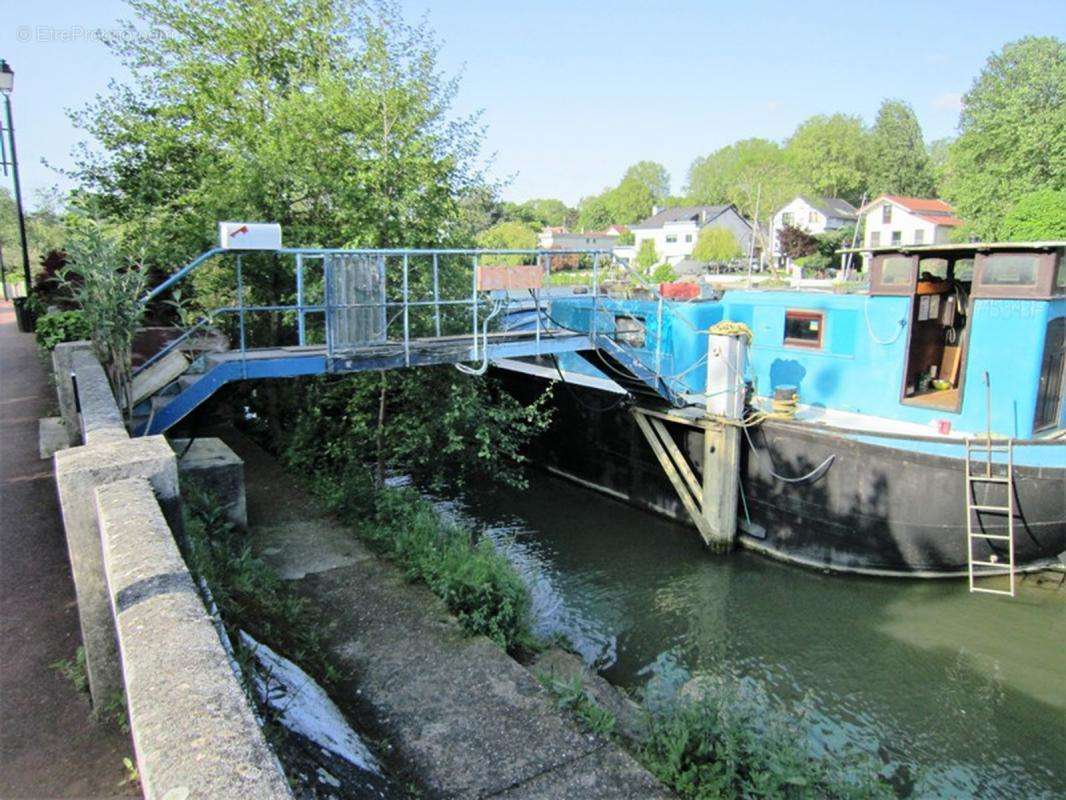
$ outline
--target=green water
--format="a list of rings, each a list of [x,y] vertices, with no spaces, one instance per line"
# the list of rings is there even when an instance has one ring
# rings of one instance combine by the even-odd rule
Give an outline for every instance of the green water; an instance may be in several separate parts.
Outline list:
[[[508,549],[533,586],[539,626],[569,634],[590,661],[597,658],[607,679],[627,688],[639,688],[648,677],[640,672],[666,650],[677,650],[688,668],[738,679],[803,717],[812,749],[833,752],[847,744],[864,748],[901,777],[902,793],[917,797],[1066,797],[1066,592],[1024,587],[1016,600],[967,593],[965,582],[880,580],[833,577],[792,567],[744,551],[717,557],[703,550],[694,531],[557,479],[538,475],[528,491],[468,496],[451,505]]]

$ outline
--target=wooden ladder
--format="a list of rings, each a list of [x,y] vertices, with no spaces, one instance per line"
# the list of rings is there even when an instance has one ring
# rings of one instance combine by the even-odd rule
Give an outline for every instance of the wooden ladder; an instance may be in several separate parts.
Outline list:
[[[970,591],[1015,597],[1016,574],[1014,533],[1015,527],[1015,504],[1013,474],[1013,440],[1008,439],[1002,444],[994,444],[990,435],[983,439],[966,439],[966,465],[967,545],[969,581]],[[1006,541],[1008,549],[1008,559],[1005,565],[994,555],[988,560],[976,559],[974,553],[975,541]],[[988,484],[997,484],[1005,487],[1007,499],[1005,505],[983,504],[975,502],[978,487]],[[984,515],[1005,515],[1007,519],[1007,533],[986,533],[982,521]],[[1009,575],[1009,590],[980,587],[975,584],[975,578]],[[1006,453],[1006,464],[1002,465],[993,462],[993,453]],[[983,464],[973,462],[974,454],[984,454]],[[994,469],[1005,465],[1005,471]],[[975,572],[975,566],[983,569]]]

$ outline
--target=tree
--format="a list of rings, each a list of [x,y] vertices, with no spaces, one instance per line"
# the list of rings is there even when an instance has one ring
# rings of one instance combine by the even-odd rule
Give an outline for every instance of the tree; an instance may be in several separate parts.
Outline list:
[[[608,201],[608,196],[612,190],[608,189],[601,194],[584,198],[579,202],[577,226],[582,230],[602,230],[614,223],[612,216],[612,210]]]
[[[705,227],[699,234],[691,256],[697,261],[723,263],[742,257],[743,253],[740,245],[733,233],[727,229],[718,227]]]
[[[867,188],[871,196],[887,193],[923,197],[932,195],[934,191],[933,174],[918,120],[912,108],[904,101],[887,99],[882,104],[869,137],[869,184]]]
[[[488,249],[535,249],[537,245],[537,233],[527,225],[519,222],[502,222],[476,235],[476,242],[478,247]],[[528,260],[522,256],[492,256],[493,263],[509,264],[519,264]]]
[[[572,211],[562,201],[552,198],[532,199],[519,204],[508,202],[503,203],[501,207],[500,221],[516,221],[538,228],[566,225]]]
[[[1066,191],[1060,190],[1045,189],[1023,195],[1005,217],[1000,228],[1000,235],[1004,240],[1015,241],[1042,241],[1066,239]]]
[[[786,225],[781,228],[778,234],[780,252],[793,260],[811,255],[819,250],[819,241],[801,228]]]
[[[1001,52],[990,57],[969,91],[964,95],[958,137],[950,149],[944,192],[974,235],[990,239],[999,237],[1004,216],[1022,195],[1043,189],[1060,190],[1066,188],[1066,44],[1056,37],[1029,37],[1007,44]]]
[[[658,257],[655,250],[654,241],[651,239],[644,239],[641,243],[636,256],[636,263],[639,268],[643,270],[648,270],[658,262]]]
[[[656,162],[644,160],[629,167],[623,176],[621,183],[632,182],[644,187],[656,202],[661,201],[670,194],[670,175],[664,166]]]
[[[845,199],[854,204],[858,203],[868,184],[868,136],[860,118],[841,114],[829,116],[820,115],[809,118],[798,127],[786,145],[786,154],[803,184],[820,195]]]

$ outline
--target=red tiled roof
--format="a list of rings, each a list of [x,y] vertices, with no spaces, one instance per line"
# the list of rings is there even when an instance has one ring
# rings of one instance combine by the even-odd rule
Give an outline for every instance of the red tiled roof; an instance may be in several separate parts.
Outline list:
[[[933,224],[951,227],[957,227],[964,224],[960,219],[956,217],[954,208],[944,201],[932,198],[921,198],[884,194],[873,199],[861,209],[859,213],[865,213],[884,200],[890,201],[901,206],[922,219]]]
[[[963,225],[963,221],[955,217],[951,214],[938,215],[920,214],[915,215],[928,222],[938,225],[953,227],[957,227]]]

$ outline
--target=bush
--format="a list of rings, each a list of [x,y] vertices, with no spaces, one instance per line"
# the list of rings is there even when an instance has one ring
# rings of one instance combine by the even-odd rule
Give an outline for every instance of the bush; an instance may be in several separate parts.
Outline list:
[[[1002,223],[1001,234],[1004,239],[1010,241],[1026,241],[1059,240],[1066,238],[1066,191],[1047,189],[1023,195],[1006,215]]]
[[[91,334],[90,326],[82,311],[75,310],[54,312],[39,317],[36,323],[36,338],[39,345],[49,351],[53,350],[57,344],[64,342],[86,340],[90,338]]]
[[[677,275],[670,263],[664,262],[655,268],[651,276],[651,282],[655,284],[666,283],[674,281]]]

